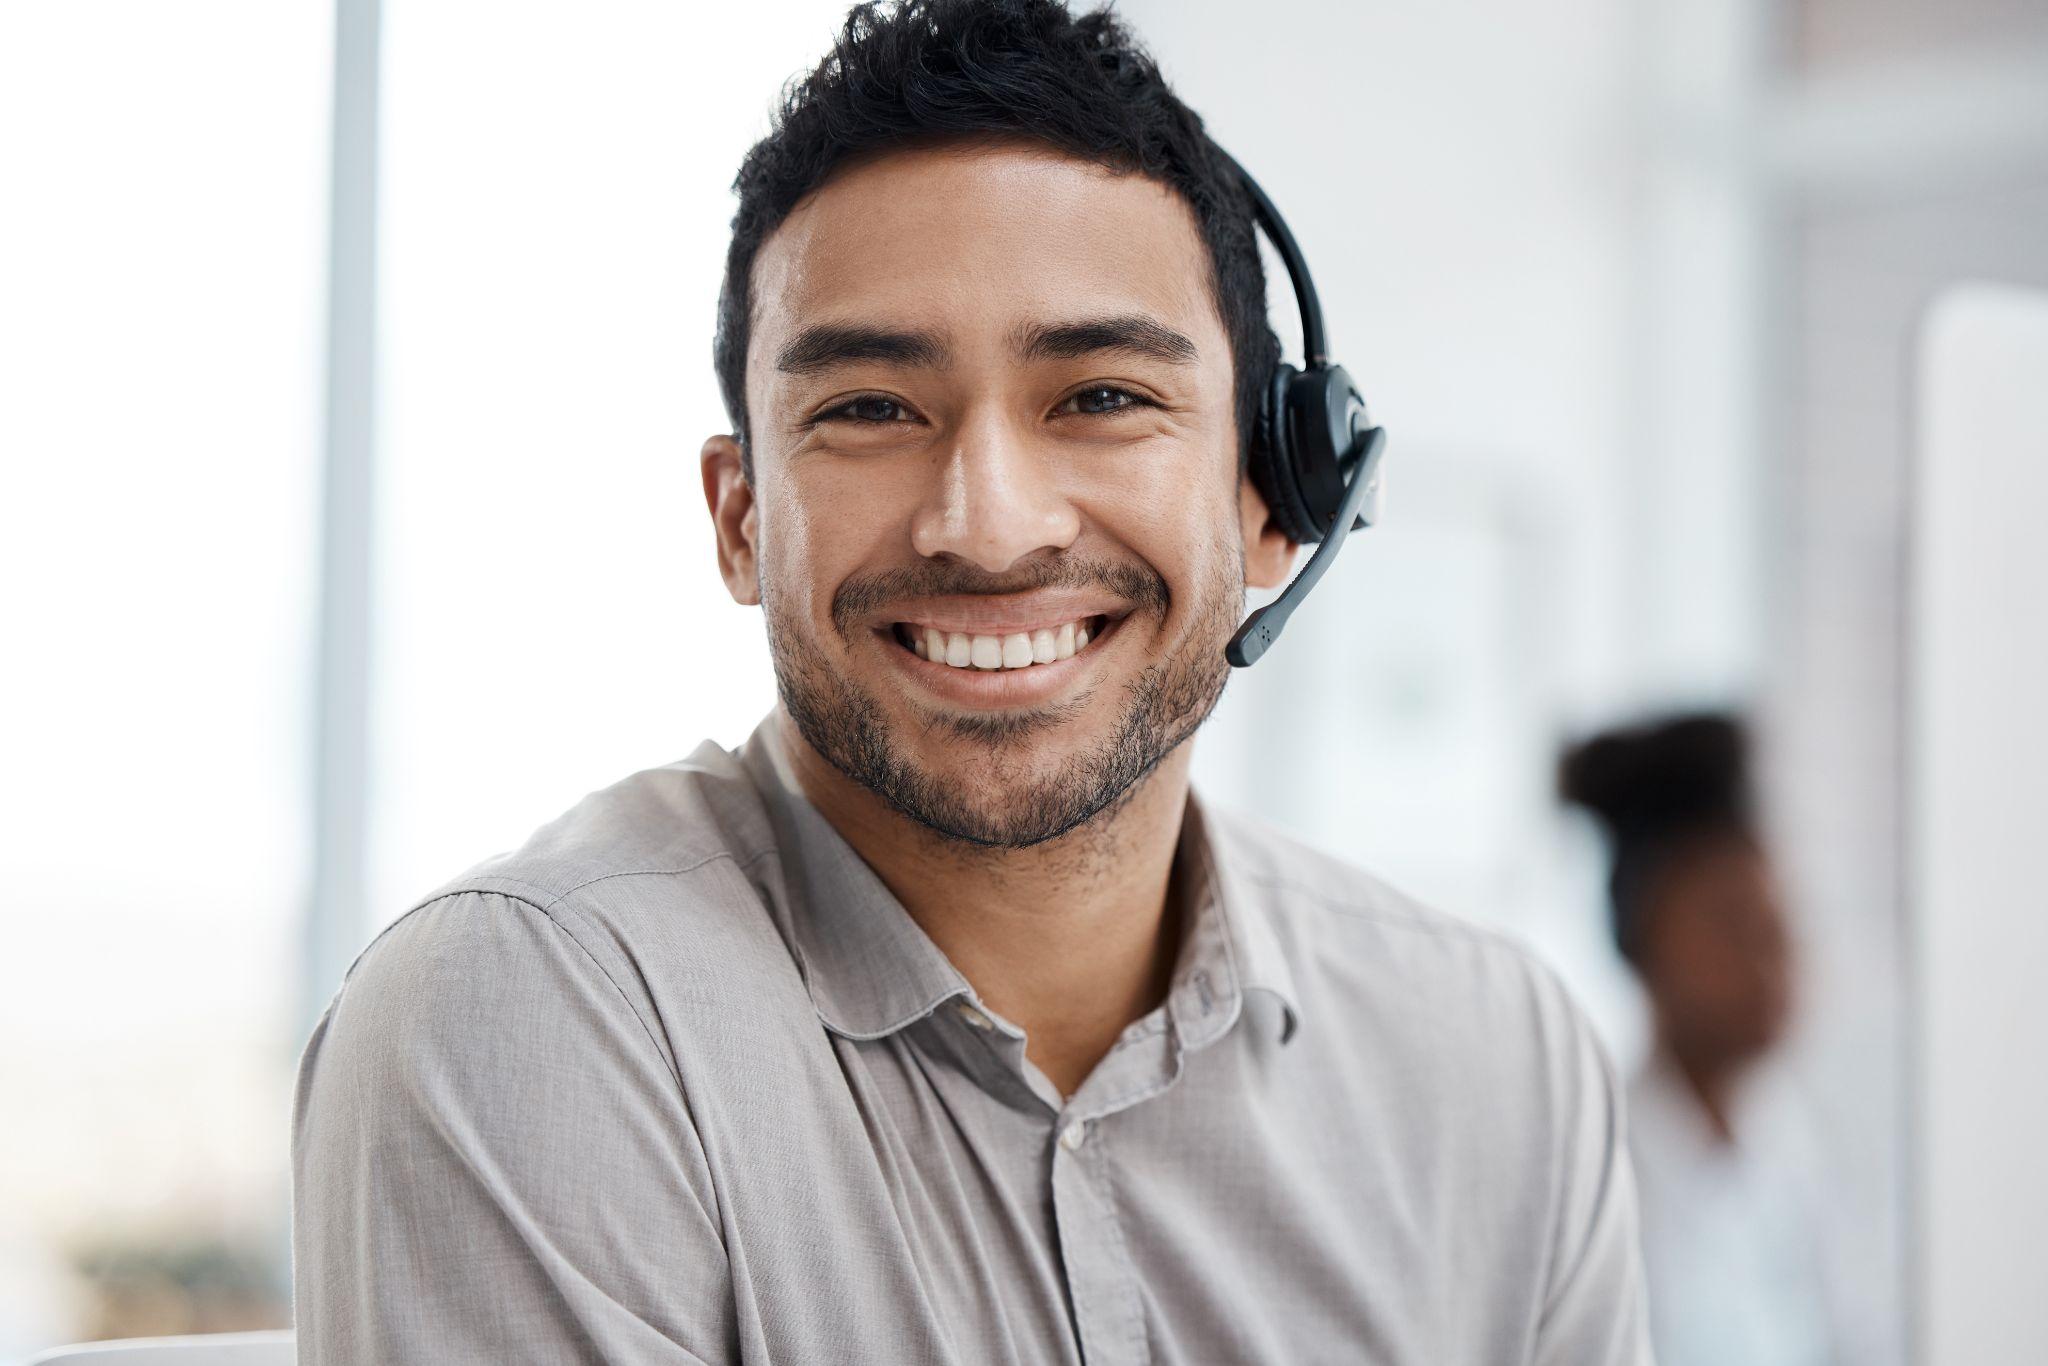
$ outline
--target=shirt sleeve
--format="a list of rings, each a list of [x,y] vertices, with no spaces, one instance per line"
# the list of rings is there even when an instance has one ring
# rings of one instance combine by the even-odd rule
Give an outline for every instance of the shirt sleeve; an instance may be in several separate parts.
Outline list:
[[[295,1319],[300,1363],[427,1362],[441,1363],[596,1362],[665,1366],[736,1358],[730,1274],[709,1176],[677,1077],[640,1013],[571,933],[532,903],[490,892],[460,892],[413,910],[366,949],[316,1027],[299,1063],[292,1136]]]
[[[1558,1140],[1556,1217],[1549,1276],[1531,1366],[1653,1366],[1634,1174],[1627,1148],[1625,1100],[1613,1063],[1585,1017],[1558,980],[1546,969],[1540,971],[1561,1047],[1553,1073]]]

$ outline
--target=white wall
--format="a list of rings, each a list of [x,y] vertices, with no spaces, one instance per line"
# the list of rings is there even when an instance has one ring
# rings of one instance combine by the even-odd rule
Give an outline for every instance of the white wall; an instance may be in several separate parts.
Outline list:
[[[96,1238],[146,1240],[161,1231],[258,1243],[282,1223],[285,1163],[278,1122],[288,1098],[295,951],[305,882],[306,698],[314,585],[328,31],[322,8],[257,0],[79,0],[79,4],[0,4],[0,1360],[76,1332],[69,1251]]]
[[[1917,958],[1916,1134],[1921,1346],[1926,1366],[2022,1366],[2048,1356],[2048,1300],[2040,1292],[2048,1245],[2048,1028],[2039,1006],[2042,971],[2048,967],[2048,901],[2040,874],[2039,835],[2048,795],[2048,620],[2040,601],[2048,583],[2048,540],[2040,532],[2048,500],[2048,293],[1976,284],[1946,292],[1929,314],[1918,366],[1919,421],[1912,506],[1913,558],[1909,729],[1912,939]]]

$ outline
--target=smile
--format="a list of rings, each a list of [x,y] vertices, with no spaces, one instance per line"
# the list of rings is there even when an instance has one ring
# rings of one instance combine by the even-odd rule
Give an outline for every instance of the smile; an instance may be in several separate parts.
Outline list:
[[[1109,615],[1097,614],[1053,625],[1003,633],[986,634],[944,629],[929,623],[899,620],[890,630],[897,644],[923,658],[955,669],[991,671],[1020,670],[1066,661],[1102,637],[1113,622]]]

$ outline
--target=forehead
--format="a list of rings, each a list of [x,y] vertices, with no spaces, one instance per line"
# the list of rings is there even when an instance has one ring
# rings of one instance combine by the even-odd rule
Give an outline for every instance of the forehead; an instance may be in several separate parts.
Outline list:
[[[1227,345],[1213,300],[1209,259],[1192,211],[1183,198],[1161,181],[1115,172],[1038,145],[949,144],[893,152],[848,166],[800,204],[763,244],[754,264],[750,387],[794,330],[819,321],[888,323],[942,329],[971,350],[977,338],[1008,336],[1014,324],[1113,314],[1146,314],[1194,338],[1205,366],[1226,358]]]

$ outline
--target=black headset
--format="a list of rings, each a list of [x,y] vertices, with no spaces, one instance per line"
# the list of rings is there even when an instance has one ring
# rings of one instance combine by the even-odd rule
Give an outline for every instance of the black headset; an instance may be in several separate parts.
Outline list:
[[[1256,661],[1277,639],[1289,616],[1319,579],[1350,531],[1375,524],[1380,516],[1380,462],[1385,440],[1384,428],[1371,423],[1366,405],[1347,371],[1329,361],[1320,304],[1303,255],[1272,201],[1234,159],[1217,147],[1224,161],[1238,174],[1252,202],[1256,221],[1276,248],[1287,270],[1301,315],[1305,368],[1279,362],[1265,388],[1249,460],[1250,470],[1277,523],[1293,542],[1317,545],[1303,569],[1273,602],[1249,614],[1225,648],[1229,664],[1242,668]]]

